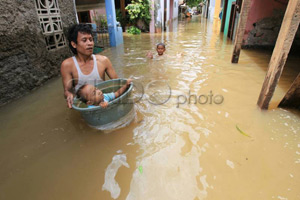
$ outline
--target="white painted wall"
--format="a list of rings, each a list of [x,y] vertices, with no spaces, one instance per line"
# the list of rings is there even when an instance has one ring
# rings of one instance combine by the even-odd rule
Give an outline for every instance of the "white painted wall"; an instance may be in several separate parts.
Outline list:
[[[160,0],[160,7],[161,7],[159,11],[160,12],[161,20],[162,29],[163,31],[164,23],[164,9],[165,5],[164,4],[164,0]]]
[[[170,19],[170,0],[167,0],[167,4],[166,6],[167,8],[166,15],[167,21],[166,19],[167,23]]]
[[[214,17],[215,1],[216,0],[211,0],[210,3],[209,10],[209,14],[208,19],[211,21],[213,21]]]
[[[178,10],[179,0],[174,0],[174,4],[173,7],[174,5],[173,12],[173,19],[179,18],[178,17]]]

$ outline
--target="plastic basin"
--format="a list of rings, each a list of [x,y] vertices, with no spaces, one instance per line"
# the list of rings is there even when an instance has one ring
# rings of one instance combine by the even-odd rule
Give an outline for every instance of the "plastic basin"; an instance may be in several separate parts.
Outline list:
[[[103,108],[99,106],[88,108],[87,105],[82,102],[76,97],[74,98],[72,107],[75,110],[79,111],[84,120],[91,126],[98,129],[101,129],[101,127],[107,127],[108,124],[112,124],[125,117],[129,112],[133,110],[134,105],[131,97],[131,93],[133,86],[131,82],[130,87],[119,97],[109,102],[107,107]],[[114,92],[118,90],[122,86],[126,84],[127,79],[114,79],[99,83],[95,86],[98,88],[104,93]],[[125,123],[123,119],[123,123]]]

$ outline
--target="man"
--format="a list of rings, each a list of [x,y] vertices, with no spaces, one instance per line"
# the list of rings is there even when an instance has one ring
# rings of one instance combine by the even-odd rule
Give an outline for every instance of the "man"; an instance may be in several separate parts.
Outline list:
[[[105,81],[105,72],[110,79],[114,79],[118,78],[118,77],[110,61],[107,57],[100,55],[94,55],[93,53],[94,43],[92,33],[92,29],[90,25],[86,24],[76,24],[69,28],[68,36],[69,46],[71,50],[75,55],[63,61],[61,65],[61,72],[64,90],[64,95],[67,101],[67,107],[72,108],[74,94],[78,91],[79,88],[85,84],[91,84],[93,85],[100,82]]]

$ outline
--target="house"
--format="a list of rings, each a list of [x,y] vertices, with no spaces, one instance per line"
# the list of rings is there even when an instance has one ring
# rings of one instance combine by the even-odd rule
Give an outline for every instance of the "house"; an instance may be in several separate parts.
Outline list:
[[[0,48],[0,82],[1,86],[6,86],[0,88],[0,106],[12,100],[23,96],[32,90],[38,87],[53,77],[57,76],[60,72],[60,64],[65,58],[71,56],[66,38],[65,31],[68,27],[76,22],[75,6],[73,0],[32,1],[22,1],[0,0],[0,22],[1,26],[0,33],[0,39],[1,43]]]
[[[234,48],[232,59],[232,63],[238,63],[240,52],[242,47],[269,48],[274,49],[270,61],[268,69],[259,97],[257,104],[261,109],[268,109],[271,100],[283,70],[290,51],[296,50],[297,55],[299,55],[300,43],[300,32],[299,28],[300,18],[300,0],[244,0],[241,7],[241,12],[235,37]],[[279,105],[281,107],[294,107],[300,109],[300,72],[282,100]]]

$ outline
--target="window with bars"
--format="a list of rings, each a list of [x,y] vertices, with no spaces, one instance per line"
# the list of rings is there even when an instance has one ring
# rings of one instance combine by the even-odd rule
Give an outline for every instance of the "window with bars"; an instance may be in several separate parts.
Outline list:
[[[64,35],[63,32],[62,20],[61,19],[60,12],[57,0],[35,0],[35,5],[39,20],[43,34],[45,38],[46,45],[48,50],[52,50],[60,48],[65,46],[66,44],[66,40]]]

